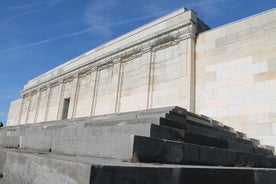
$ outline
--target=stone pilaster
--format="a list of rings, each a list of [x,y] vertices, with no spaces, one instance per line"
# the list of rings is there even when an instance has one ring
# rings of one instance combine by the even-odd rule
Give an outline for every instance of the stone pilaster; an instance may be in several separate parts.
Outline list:
[[[95,113],[96,105],[97,95],[97,91],[99,80],[99,72],[100,74],[99,68],[96,68],[96,75],[94,85],[93,93],[93,97],[91,111],[91,115],[92,117]]]
[[[75,117],[75,113],[77,104],[78,93],[79,89],[79,74],[76,74],[75,73],[73,82],[72,87],[73,91],[72,92],[70,101],[72,102],[69,107],[68,118],[71,119],[69,118],[73,118]]]
[[[37,103],[35,108],[35,112],[34,123],[38,122],[37,121],[38,114],[39,110],[39,108],[41,101],[41,93],[42,89],[40,89],[38,93]]]
[[[147,109],[153,108],[152,107],[153,96],[153,92],[154,76],[155,60],[154,56],[155,58],[155,52],[153,52],[152,49],[149,53],[149,59],[150,63],[149,68],[149,75],[148,92],[147,105]]]
[[[121,112],[120,111],[120,101],[122,88],[123,76],[123,65],[121,61],[119,64],[119,74],[118,78],[117,91],[116,97],[115,108],[115,113]]]
[[[46,109],[44,119],[44,121],[47,121],[49,108],[49,103],[50,99],[51,91],[52,90],[51,85],[48,85],[46,97]]]

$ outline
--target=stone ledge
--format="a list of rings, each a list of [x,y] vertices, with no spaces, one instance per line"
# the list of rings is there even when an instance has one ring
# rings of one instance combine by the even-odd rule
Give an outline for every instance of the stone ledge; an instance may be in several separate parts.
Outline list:
[[[154,184],[152,183],[165,184],[171,183],[180,184],[184,182],[202,184],[246,184],[274,184],[276,179],[276,169],[249,168],[212,166],[200,166],[164,164],[156,164],[134,163],[113,159],[109,159],[93,157],[69,156],[59,155],[51,153],[41,153],[32,151],[8,149],[0,148],[0,151],[3,151],[7,153],[7,160],[5,166],[4,178],[0,178],[0,184],[15,184],[23,182],[33,184],[39,182],[39,184],[58,183],[58,182],[70,184],[126,184],[133,183]],[[13,167],[15,163],[18,167]]]

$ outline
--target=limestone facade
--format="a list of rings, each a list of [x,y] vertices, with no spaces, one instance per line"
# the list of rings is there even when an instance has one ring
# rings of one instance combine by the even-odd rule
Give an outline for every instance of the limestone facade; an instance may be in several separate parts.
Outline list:
[[[272,145],[276,146],[276,49],[276,9],[275,9],[218,28],[201,33],[197,36],[196,49],[196,112],[213,117],[233,127],[238,130],[245,132],[250,136],[260,139],[266,144]]]
[[[185,107],[194,112],[195,85],[194,68],[195,59],[194,55],[195,51],[195,39],[197,34],[201,31],[208,29],[206,25],[199,20],[194,12],[183,8],[107,43],[80,56],[30,81],[26,84],[21,92],[22,98],[11,104],[11,110],[9,115],[7,124],[12,125],[34,123],[69,118],[73,118],[98,115],[159,107],[173,105],[177,105]]]
[[[21,92],[22,98],[11,103],[7,124],[9,126],[21,124],[36,123],[48,121],[98,115],[167,106],[176,105],[186,108],[190,111],[210,116],[246,133],[250,136],[261,139],[264,144],[276,145],[276,9],[272,10],[211,30],[201,21],[193,11],[184,8],[154,21],[79,56],[48,72],[29,81]]]

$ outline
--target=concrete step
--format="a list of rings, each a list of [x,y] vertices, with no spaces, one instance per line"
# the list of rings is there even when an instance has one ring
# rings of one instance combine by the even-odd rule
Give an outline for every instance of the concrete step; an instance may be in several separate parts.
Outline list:
[[[183,130],[152,124],[140,123],[138,124],[127,124],[107,126],[96,126],[94,123],[93,126],[80,126],[73,128],[69,126],[61,127],[48,127],[44,129],[35,129],[24,135],[16,137],[14,136],[10,137],[13,142],[6,147],[10,147],[32,150],[47,152],[51,152],[70,155],[79,155],[94,156],[116,158],[120,158],[124,159],[128,156],[131,157],[130,153],[123,149],[131,144],[129,136],[136,135],[173,140],[208,146],[222,148],[229,148],[234,149],[233,147],[238,145],[238,143],[233,143],[217,138]],[[240,148],[235,150],[241,150],[249,152],[250,151]],[[8,145],[7,141],[4,145]],[[2,140],[7,140],[7,136],[6,138]],[[120,148],[118,149],[119,144]]]
[[[156,138],[173,140],[202,145],[220,148],[225,148],[238,151],[252,153],[256,153],[264,155],[271,155],[271,151],[263,148],[256,148],[251,145],[246,145],[237,138],[221,132],[217,130],[203,128],[192,124],[180,122],[166,118],[161,118],[159,122],[160,109],[155,111],[158,115],[139,111],[133,114],[132,118],[138,114],[140,118],[132,119],[125,114],[117,115],[115,120],[100,116],[94,118],[94,121],[78,121],[62,122],[61,124],[53,123],[47,123],[47,125],[37,124],[38,125],[8,128],[0,137],[0,144],[2,147],[26,149],[47,152],[51,152],[70,155],[77,155],[94,156],[114,158],[127,159],[132,156],[131,151],[128,149],[132,144],[130,136],[137,135],[149,137],[151,136]],[[168,127],[184,128],[182,130]],[[153,122],[157,125],[155,126],[149,122]],[[166,112],[160,112],[165,116]],[[156,126],[159,124],[167,126]],[[118,148],[119,144],[122,149]]]
[[[263,155],[271,156],[275,154],[272,150],[261,148],[254,144],[253,143],[253,142],[249,140],[245,140],[235,136],[222,132],[219,130],[207,128],[206,127],[201,125],[199,127],[197,124],[189,123],[180,118],[170,114],[165,117],[167,118],[160,118],[160,125],[170,127],[181,129],[187,131],[205,136],[213,137],[214,138],[227,141],[228,145],[228,149],[236,150],[244,152],[253,153],[257,153]]]
[[[211,146],[212,147],[223,148],[227,149],[228,147],[228,142],[224,140],[212,137],[199,134],[185,130],[181,129],[173,128],[165,126],[158,125],[152,124],[151,126],[151,130],[150,137],[154,138],[171,140],[189,143],[201,145]]]
[[[161,124],[170,127],[185,129],[185,140],[187,142],[221,148],[226,148],[225,141],[227,141],[227,148],[244,152],[255,153],[263,155],[273,155],[273,151],[262,147],[258,147],[258,140],[245,140],[240,137],[246,137],[242,134],[226,130],[225,126],[218,125],[206,117],[201,116],[188,112],[184,109],[179,107],[165,107],[167,108],[162,108],[125,113],[104,115],[100,116],[80,118],[73,120],[66,120],[50,122],[22,126],[8,127],[0,130],[0,146],[12,148],[21,148],[42,151],[56,151],[63,154],[76,154],[81,153],[89,156],[89,151],[81,151],[77,152],[72,149],[71,142],[75,142],[76,145],[78,141],[87,142],[91,142],[95,143],[95,139],[108,140],[105,135],[117,137],[119,141],[120,139],[118,135],[133,135],[150,136],[151,126],[152,123],[157,125]],[[160,132],[157,138],[171,139],[175,141],[174,135],[170,133],[171,138],[161,136]],[[106,144],[103,140],[102,144]],[[87,147],[83,146],[83,150]],[[63,152],[61,149],[67,150]],[[196,136],[196,139],[191,136]]]
[[[196,144],[206,145],[223,148],[227,146],[225,141],[210,137],[187,132],[183,132],[183,131],[153,124],[123,124],[123,125],[78,127],[77,129],[74,129],[66,127],[54,130],[54,132],[47,130],[42,132],[39,131],[20,137],[20,147],[18,148],[47,152],[51,152],[69,155],[78,155],[93,156],[113,158],[124,159],[132,158],[132,153],[130,149],[132,142],[131,142],[133,135],[137,135],[149,137],[154,137],[162,139],[179,140]]]
[[[179,164],[202,165],[225,166],[232,166],[255,167],[276,168],[276,156],[265,156],[230,150],[199,145],[192,144],[174,141],[165,140],[145,137],[139,136],[135,136],[134,138],[133,153],[134,157],[138,159],[139,161],[144,162],[164,163],[171,164]]]
[[[180,107],[176,107],[169,111],[171,115],[177,115],[178,120],[180,116],[185,119],[186,122],[192,124],[196,124],[196,125],[218,130],[218,131],[226,133],[228,132],[233,135],[234,135],[241,140],[240,141],[245,143],[254,145],[254,147],[256,147],[255,151],[261,154],[265,154],[269,155],[274,154],[275,150],[270,147],[266,147],[265,149],[262,149],[263,147],[264,146],[260,145],[260,141],[256,139],[251,138],[247,138],[246,134],[234,130],[234,128],[227,126],[223,125],[222,123],[212,119],[212,118],[202,115],[198,115],[187,111],[187,110]],[[259,149],[260,146],[261,149]],[[180,120],[181,122],[181,117]]]
[[[223,125],[222,123],[205,116],[201,115],[199,115],[186,111],[186,109],[183,109],[179,107],[176,107],[172,109],[169,114],[172,115],[176,115],[176,118],[181,121],[186,121],[186,123],[188,123],[196,125],[202,127],[209,128],[214,130],[218,130],[227,134],[229,134],[239,138],[244,139],[244,141],[250,144],[259,145],[260,143],[260,141],[255,139],[247,139],[246,136],[247,138],[246,134],[239,132],[235,131],[234,128],[227,126]],[[183,110],[178,110],[181,109]]]
[[[9,127],[1,128],[0,131],[0,146],[5,147],[16,148],[20,147],[25,148],[29,146],[38,142],[41,145],[37,145],[38,150],[43,150],[50,149],[49,146],[43,147],[43,145],[47,145],[51,144],[52,140],[55,137],[65,134],[75,136],[81,135],[81,136],[93,134],[129,134],[146,135],[142,132],[147,130],[141,130],[141,129],[138,124],[149,124],[154,123],[159,124],[159,118],[165,116],[166,112],[167,112],[174,107],[166,107],[160,108],[147,110],[135,111],[126,113],[112,114],[90,117],[78,118],[71,120],[62,120],[58,121],[46,122],[35,124],[29,124]],[[35,137],[39,137],[37,139],[37,142]],[[35,145],[32,146],[35,148]],[[45,138],[44,140],[43,135]]]
[[[17,150],[5,149],[1,149],[0,152],[6,152],[6,156],[3,165],[0,165],[3,169],[3,178],[0,178],[0,184],[19,184],[23,183],[36,184],[57,184],[61,183],[72,184],[90,184],[90,172],[91,164],[86,162],[81,159],[59,155],[47,154],[36,152]]]
[[[269,147],[261,147],[258,140],[252,139],[247,139],[245,134],[235,131],[230,127],[224,126],[220,123],[205,116],[193,114],[180,107],[168,107],[149,110],[74,119],[3,128],[0,129],[0,184],[25,183],[35,184],[54,183],[67,183],[71,184],[82,183],[162,183],[209,183],[251,183],[266,184],[275,183],[275,169],[268,168],[276,168],[276,158]],[[266,168],[266,169],[256,169],[260,167]]]
[[[208,167],[184,166],[178,167],[174,165],[165,165],[167,166],[139,167],[129,167],[107,166],[92,166],[91,171],[91,184],[114,184],[118,183],[123,184],[137,183],[150,184],[194,184],[274,184],[276,180],[276,170],[272,169],[258,169],[246,168],[242,169],[240,168],[218,167]]]
[[[212,131],[216,131],[223,135],[230,137],[235,137],[236,139],[236,133],[227,131],[228,130],[222,129],[217,129],[216,127],[205,125],[207,124],[204,124],[194,121],[189,120],[185,118],[172,113],[168,114],[166,114],[166,119],[168,119],[173,121],[180,122],[186,124],[192,125],[200,128],[206,129]]]
[[[190,183],[203,184],[274,184],[276,180],[276,169],[250,168],[211,166],[202,166],[163,164],[150,164],[140,163],[93,157],[82,157],[58,155],[51,153],[28,152],[10,149],[0,149],[0,153],[5,151],[6,155],[3,166],[4,169],[3,176],[0,180],[0,184],[17,184],[21,183],[38,184],[58,184],[62,183],[71,184],[128,184],[132,183],[155,184],[166,184],[170,183],[177,184]]]
[[[63,130],[63,134],[57,134],[53,137],[42,134],[24,136],[21,140],[21,145],[20,149],[48,152],[65,155],[89,156],[127,160],[137,157],[143,162],[155,162],[181,164],[190,164],[217,165],[234,166],[240,155],[249,161],[244,164],[251,164],[256,167],[260,166],[267,167],[272,167],[271,164],[266,164],[267,161],[264,156],[250,154],[207,146],[201,146],[210,144],[214,146],[216,144],[221,147],[225,147],[225,142],[205,136],[201,136],[191,133],[185,133],[183,138],[181,130],[176,137],[175,129],[168,128],[152,124],[135,124],[137,132],[140,130],[143,136],[132,135],[131,132],[126,133],[125,129],[134,128],[133,126],[126,125],[122,125],[123,127],[114,126],[114,127],[107,126],[107,128],[118,133],[117,127],[122,129],[123,134],[113,134],[108,131],[103,132],[98,130],[94,130],[94,134],[90,132],[86,134],[75,134],[69,130]],[[168,160],[163,160],[161,153],[164,151],[158,152],[161,146],[162,150],[164,146],[165,151],[174,155],[169,155]],[[214,157],[213,159],[201,160],[189,160],[190,155],[197,157],[199,155],[203,158]],[[255,164],[255,160],[260,161],[256,158],[262,158],[265,165]],[[176,138],[181,138],[183,142],[167,140],[170,139],[174,139]],[[150,136],[159,136],[159,139],[150,138]],[[166,136],[161,136],[157,133],[160,132]],[[158,147],[154,147],[155,142],[157,143]],[[186,141],[195,144],[184,143]],[[213,155],[217,155],[217,157],[211,156]],[[176,159],[180,159],[179,163]],[[187,148],[189,151],[185,152]]]

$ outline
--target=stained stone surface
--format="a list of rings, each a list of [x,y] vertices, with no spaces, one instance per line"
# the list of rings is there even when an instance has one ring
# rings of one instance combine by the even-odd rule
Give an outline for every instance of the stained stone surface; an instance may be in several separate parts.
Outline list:
[[[190,111],[205,115],[219,120],[241,132],[260,140],[264,144],[276,146],[276,48],[276,8],[217,28],[209,30],[208,26],[202,22],[192,10],[182,8],[102,45],[87,52],[31,80],[26,84],[21,92],[21,98],[11,103],[7,124],[9,126],[75,118],[148,109],[159,107],[179,105],[186,108]]]
[[[196,112],[210,116],[221,121],[237,130],[244,132],[248,135],[255,138],[260,139],[263,144],[276,146],[276,133],[275,129],[276,105],[276,93],[275,89],[276,83],[276,46],[276,8],[254,16],[240,20],[206,32],[200,33],[197,38],[196,51]]]
[[[1,128],[0,133],[0,184],[22,183],[37,184],[59,183],[72,184],[97,184],[146,183],[150,184],[157,183],[177,183],[219,184],[224,183],[251,184],[271,184],[275,182],[276,170],[276,157],[272,148],[261,146],[258,140],[249,138],[244,134],[235,131],[232,127],[226,126],[216,120],[192,113],[181,107],[166,107],[162,108],[105,115],[69,120],[63,120]]]
[[[195,52],[195,38],[199,31],[209,29],[206,25],[199,20],[193,11],[183,8],[154,21],[124,35],[69,61],[62,65],[57,67],[42,75],[29,81],[21,92],[22,99],[12,102],[7,124],[10,125],[36,123],[48,121],[106,114],[123,112],[175,105],[185,106],[190,110],[194,109],[194,94],[193,90],[194,78],[194,67],[195,59],[193,56]]]

